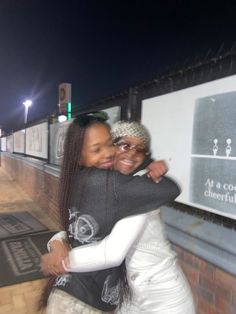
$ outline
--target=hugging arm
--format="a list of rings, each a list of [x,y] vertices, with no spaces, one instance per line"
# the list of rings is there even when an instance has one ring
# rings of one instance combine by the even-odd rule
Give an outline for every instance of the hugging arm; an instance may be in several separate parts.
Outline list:
[[[74,248],[69,252],[67,259],[63,261],[63,265],[66,271],[75,272],[86,272],[99,270],[113,267],[118,266],[122,263],[126,256],[130,248],[140,233],[142,231],[146,221],[146,214],[142,214],[136,216],[128,217],[121,220],[116,223],[111,232],[111,233],[102,240],[90,245],[86,245]]]
[[[66,231],[60,231],[58,232],[48,241],[47,246],[48,251],[50,252],[52,248],[52,245],[53,241],[58,241],[63,242],[63,241],[67,242],[67,235]]]
[[[74,271],[85,272],[93,270],[97,270],[111,267],[119,265],[124,259],[129,249],[137,237],[145,222],[145,215],[139,215],[153,210],[161,205],[171,201],[177,197],[180,191],[176,183],[169,179],[163,177],[161,181],[157,184],[153,183],[150,179],[142,177],[125,176],[118,173],[113,173],[113,179],[109,185],[115,192],[109,191],[116,196],[114,200],[115,204],[114,213],[117,221],[114,234],[95,245],[74,248],[69,254],[69,264],[64,267],[69,269],[67,270]],[[137,223],[131,223],[134,218]],[[127,216],[132,216],[128,218],[124,218]]]
[[[146,221],[146,214],[140,214],[140,215],[123,218],[115,224],[110,234],[102,240],[92,244],[77,247],[70,250],[66,258],[59,258],[64,255],[58,251],[63,249],[64,243],[66,239],[66,232],[64,231],[59,232],[51,238],[47,245],[51,253],[45,255],[42,261],[42,268],[45,274],[61,274],[65,272],[86,272],[99,270],[119,266],[125,258],[130,248],[141,232],[142,231]],[[55,242],[61,242],[61,245],[54,250],[53,251]],[[52,271],[51,267],[52,263],[54,266]]]
[[[128,176],[123,176],[117,172],[117,185],[114,194],[116,194],[117,202],[117,209],[115,213],[117,221],[127,216],[135,215],[140,214],[151,211],[158,208],[162,205],[172,202],[180,193],[180,189],[178,185],[171,179],[163,176],[158,184],[155,183],[150,179],[144,176],[141,177],[137,176],[132,177]]]

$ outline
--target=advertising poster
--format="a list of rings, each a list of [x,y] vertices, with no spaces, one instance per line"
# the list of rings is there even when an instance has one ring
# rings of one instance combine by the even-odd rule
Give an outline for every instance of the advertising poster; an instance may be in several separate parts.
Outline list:
[[[71,121],[66,121],[61,123],[57,123],[50,125],[50,162],[51,164],[60,165],[62,161],[64,150],[64,143],[67,130],[70,124],[73,120],[69,120]]]
[[[14,132],[13,136],[14,148],[14,152],[19,153],[24,153],[25,147],[25,129],[23,130],[19,130],[21,131]]]
[[[62,161],[64,150],[64,143],[66,134],[68,127],[73,120],[72,118],[72,120],[63,122],[61,123],[57,123],[50,125],[50,162],[51,164],[60,165]],[[119,106],[118,106],[110,108],[104,109],[103,110],[109,115],[109,119],[107,122],[111,125],[119,120],[120,120],[120,114],[121,110]]]
[[[13,135],[10,135],[6,137],[6,151],[10,153],[13,153]]]
[[[30,127],[26,129],[26,154],[29,155],[33,156],[47,159],[48,157],[48,124],[49,123],[46,122]]]
[[[232,76],[164,95],[148,99],[143,100],[142,107],[142,121],[148,129],[152,138],[152,147],[153,157],[157,159],[165,159],[169,166],[169,175],[176,179],[183,191],[176,201],[225,216],[236,219],[236,167],[236,129],[235,125],[236,115],[236,76]]]
[[[1,151],[6,152],[6,137],[2,137],[1,140]]]

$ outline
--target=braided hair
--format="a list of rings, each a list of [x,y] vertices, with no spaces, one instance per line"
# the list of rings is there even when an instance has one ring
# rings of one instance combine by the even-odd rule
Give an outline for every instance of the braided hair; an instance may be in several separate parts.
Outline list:
[[[70,204],[74,182],[77,173],[81,166],[80,163],[81,153],[83,146],[86,130],[90,127],[95,124],[102,124],[110,130],[110,126],[106,122],[108,115],[104,112],[93,112],[93,113],[78,115],[69,126],[66,135],[64,145],[64,152],[59,181],[58,200],[60,219],[60,223],[62,230],[66,230],[68,233],[69,217],[69,213],[68,209]],[[39,304],[39,310],[47,306],[48,299],[53,287],[56,276],[51,276],[48,280],[41,297]],[[80,178],[84,180],[86,178]]]
[[[70,125],[67,131],[64,146],[64,152],[59,183],[58,200],[60,216],[60,221],[62,229],[68,232],[69,220],[69,211],[73,188],[76,177],[81,166],[80,161],[86,130],[93,125],[98,123],[104,125],[110,130],[110,126],[105,121],[109,118],[105,112],[96,112],[83,115],[78,115]],[[123,262],[121,266],[121,279],[120,277],[121,287],[120,304],[121,304],[125,295],[129,296],[129,291],[126,273],[125,263]],[[56,277],[52,276],[48,281],[47,285],[46,285],[41,298],[39,306],[40,309],[47,306],[48,299],[53,287]],[[80,179],[83,186],[87,176],[82,176]]]

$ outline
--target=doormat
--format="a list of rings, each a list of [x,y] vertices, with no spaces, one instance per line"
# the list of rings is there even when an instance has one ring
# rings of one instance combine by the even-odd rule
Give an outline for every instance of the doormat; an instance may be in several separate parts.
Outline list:
[[[7,239],[0,241],[0,287],[21,283],[26,281],[30,281],[38,279],[44,278],[44,276],[40,269],[40,265],[41,255],[47,253],[47,243],[51,237],[55,234],[55,230],[54,232],[49,232],[41,233],[33,235],[28,235],[20,237]]]
[[[17,236],[19,236],[25,234],[30,234],[36,232],[44,231],[48,230],[48,228],[42,224],[28,212],[16,212],[12,213],[1,213],[0,216],[0,240],[2,239],[11,238]]]

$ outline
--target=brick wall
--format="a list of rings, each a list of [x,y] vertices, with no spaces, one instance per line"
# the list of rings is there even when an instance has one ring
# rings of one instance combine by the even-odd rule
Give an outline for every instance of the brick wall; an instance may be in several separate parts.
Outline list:
[[[236,314],[236,278],[230,274],[209,263],[206,261],[177,246],[173,245],[178,255],[179,262],[190,283],[198,311],[196,312],[199,314]]]
[[[57,198],[58,188],[58,178],[54,176],[50,175],[43,171],[24,162],[20,159],[9,158],[4,155],[2,157],[2,166],[6,171],[30,196],[53,220],[59,225],[58,212]]]
[[[178,255],[179,262],[190,283],[197,307],[197,314],[236,314],[236,278],[232,275],[224,271],[202,259],[175,245],[173,246]],[[44,172],[25,163],[21,160],[10,158],[3,154],[2,159],[2,165],[9,175],[17,181],[25,190],[41,207],[45,211],[56,221],[58,221],[57,199],[58,187],[58,178]]]

